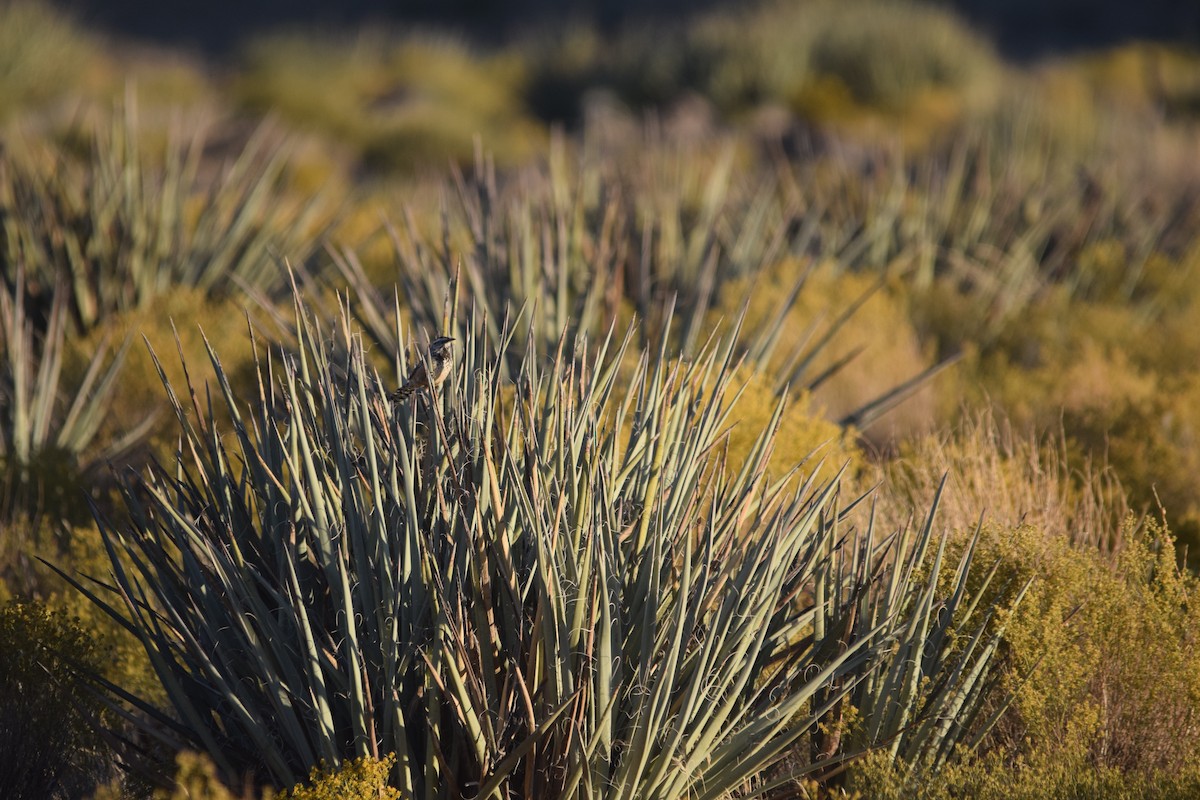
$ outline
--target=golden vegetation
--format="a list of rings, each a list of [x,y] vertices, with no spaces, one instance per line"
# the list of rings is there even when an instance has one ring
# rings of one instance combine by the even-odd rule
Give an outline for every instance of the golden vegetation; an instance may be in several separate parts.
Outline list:
[[[368,358],[394,380],[396,332],[450,327],[495,346],[505,312],[522,312],[509,361],[495,368],[501,417],[512,424],[530,352],[544,371],[565,328],[564,353],[637,320],[633,344],[620,363],[619,392],[630,388],[641,356],[667,341],[667,363],[684,370],[712,330],[742,322],[723,457],[735,470],[753,454],[786,392],[766,474],[844,472],[843,494],[870,487],[877,532],[919,526],[945,475],[935,528],[948,534],[945,563],[957,563],[983,519],[965,587],[985,593],[988,632],[1004,631],[988,671],[982,716],[996,712],[990,731],[972,719],[959,756],[932,767],[869,753],[840,777],[817,774],[821,792],[869,797],[1193,797],[1200,789],[1200,658],[1193,569],[1200,560],[1200,199],[1197,163],[1200,55],[1146,43],[1025,68],[1004,64],[985,40],[940,6],[878,1],[765,4],[745,16],[697,16],[678,37],[653,28],[606,35],[584,27],[489,51],[441,34],[281,32],[245,43],[228,71],[143,49],[122,53],[47,7],[25,1],[0,7],[0,260],[11,309],[21,283],[25,306],[0,349],[0,422],[10,434],[33,429],[26,407],[42,421],[36,458],[0,449],[0,600],[16,599],[0,617],[0,678],[21,682],[1,714],[37,727],[35,763],[60,763],[76,796],[147,797],[149,785],[115,776],[116,757],[86,724],[101,708],[73,680],[82,669],[164,708],[170,699],[140,642],[38,560],[111,585],[113,565],[87,505],[120,532],[146,485],[112,479],[159,461],[171,475],[181,434],[143,337],[176,390],[188,385],[175,339],[197,395],[180,397],[189,423],[211,425],[209,444],[232,441],[232,414],[217,401],[219,373],[248,410],[258,401],[255,359],[301,349],[284,260],[294,265],[304,300],[335,326],[334,301],[349,304],[373,349]],[[398,797],[391,757],[319,768],[282,798]],[[241,787],[205,754],[183,752],[154,797],[263,797],[262,775]],[[102,405],[97,430],[73,448],[51,445],[79,425],[75,398],[91,396],[103,343],[133,342]],[[870,719],[839,709],[795,747],[800,764],[822,746],[863,742]],[[881,418],[863,409],[912,377],[952,362]],[[180,120],[204,120],[209,135],[184,145]],[[249,464],[234,459],[224,470],[240,492]],[[0,777],[45,792],[45,781],[0,770]],[[935,578],[939,603],[950,597],[957,573]],[[970,632],[953,631],[946,653],[963,653]],[[616,519],[636,532],[642,511],[629,506]],[[149,417],[156,422],[132,444],[123,439]],[[696,379],[693,400],[701,405],[713,386]],[[631,410],[618,431],[628,437],[640,424]],[[553,140],[548,128],[565,119],[576,126]],[[909,577],[927,578],[933,551]],[[792,598],[809,603],[817,577]],[[211,366],[201,328],[223,365]],[[276,128],[246,124],[266,114]]]

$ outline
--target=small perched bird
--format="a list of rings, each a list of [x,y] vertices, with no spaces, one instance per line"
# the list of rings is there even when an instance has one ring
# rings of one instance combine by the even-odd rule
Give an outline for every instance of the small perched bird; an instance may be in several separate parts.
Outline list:
[[[399,404],[417,392],[425,389],[436,388],[449,376],[453,366],[452,347],[454,337],[440,336],[432,341],[429,347],[427,358],[416,363],[402,386],[388,396],[393,405]]]

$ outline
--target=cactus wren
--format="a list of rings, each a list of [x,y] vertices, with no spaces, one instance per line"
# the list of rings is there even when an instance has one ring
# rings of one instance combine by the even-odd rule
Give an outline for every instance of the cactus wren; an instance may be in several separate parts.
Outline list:
[[[393,405],[399,404],[421,390],[435,388],[441,384],[450,374],[453,364],[452,349],[453,337],[441,336],[431,342],[426,359],[420,361],[413,366],[406,380],[401,387],[389,395],[389,399]]]

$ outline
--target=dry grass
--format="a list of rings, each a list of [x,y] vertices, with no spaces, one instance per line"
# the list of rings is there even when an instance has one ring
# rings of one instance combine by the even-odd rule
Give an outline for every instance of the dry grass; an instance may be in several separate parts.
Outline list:
[[[944,475],[948,482],[940,507],[940,523],[955,531],[969,532],[983,519],[994,525],[1010,528],[1027,526],[1070,543],[1109,552],[1120,548],[1124,523],[1131,510],[1125,492],[1113,470],[1086,459],[1072,460],[1061,435],[1038,437],[1023,434],[991,412],[981,412],[966,418],[954,432],[933,434],[904,445],[897,456],[878,467],[880,512],[883,519],[902,523],[933,496]]]

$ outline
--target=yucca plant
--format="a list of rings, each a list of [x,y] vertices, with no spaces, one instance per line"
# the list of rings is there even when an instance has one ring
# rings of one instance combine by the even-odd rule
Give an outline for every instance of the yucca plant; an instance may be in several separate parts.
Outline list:
[[[920,324],[936,323],[944,310],[924,307],[949,295],[963,298],[960,325],[972,340],[986,347],[1026,319],[1029,306],[1053,290],[1064,289],[1071,298],[1123,303],[1164,302],[1154,296],[1163,277],[1147,268],[1155,254],[1183,260],[1191,250],[1195,225],[1200,216],[1195,175],[1183,169],[1169,175],[1170,167],[1127,146],[1128,128],[1108,119],[1094,146],[1085,152],[1065,151],[1044,133],[1030,133],[1030,111],[1015,105],[992,118],[967,123],[952,142],[915,155],[896,147],[878,146],[788,160],[781,175],[782,197],[794,206],[804,226],[812,226],[823,250],[841,269],[885,273],[904,268],[904,286],[917,302],[914,315]],[[1096,274],[1083,255],[1094,245],[1114,246],[1120,254],[1117,275]],[[963,333],[944,343],[947,348],[959,348]],[[1152,182],[1139,178],[1148,173],[1156,176]]]
[[[343,341],[353,382],[336,385],[322,334],[301,316],[302,348],[284,367],[285,411],[267,389],[248,418],[213,359],[241,440],[236,458],[176,406],[191,455],[178,473],[158,472],[126,497],[139,524],[125,534],[107,531],[129,626],[142,638],[180,716],[169,728],[182,744],[205,748],[231,775],[248,768],[281,786],[296,782],[319,760],[397,752],[397,784],[411,796],[455,796],[473,783],[481,794],[623,785],[636,794],[705,782],[734,787],[767,761],[745,758],[789,728],[793,738],[808,727],[799,716],[814,688],[867,658],[859,647],[811,675],[803,659],[784,659],[803,612],[778,605],[804,576],[817,510],[830,488],[774,486],[752,465],[717,481],[696,458],[718,443],[728,352],[687,368],[643,362],[639,380],[606,416],[616,370],[600,355],[596,371],[578,372],[570,363],[544,373],[530,350],[521,395],[502,400],[495,355],[481,342],[438,403],[389,413],[355,343]],[[688,697],[689,736],[673,704]],[[772,712],[771,696],[790,698],[789,714]],[[699,396],[706,374],[719,391]],[[722,587],[743,586],[736,601]],[[686,422],[697,435],[675,433]]]
[[[75,134],[86,143],[83,158],[72,156],[66,147],[47,147],[29,138],[0,153],[0,261],[8,284],[13,281],[18,265],[24,268],[29,291],[42,306],[49,305],[49,289],[64,281],[69,288],[69,308],[76,325],[86,330],[113,313],[139,307],[176,286],[196,287],[215,295],[248,287],[268,292],[284,283],[274,259],[283,250],[302,259],[318,233],[324,214],[321,197],[290,198],[281,186],[289,155],[288,147],[269,123],[263,123],[227,161],[215,156],[209,124],[193,118],[172,127],[160,161],[145,141],[132,95],[108,122],[84,122]]]
[[[97,477],[98,467],[129,452],[144,437],[153,416],[124,432],[114,431],[103,442],[99,436],[108,408],[108,403],[128,348],[128,341],[112,355],[108,340],[102,340],[77,381],[69,381],[63,373],[67,330],[67,292],[60,283],[53,293],[48,318],[38,326],[28,313],[24,276],[18,269],[13,292],[0,290],[0,480],[0,520],[11,520],[18,515],[36,515],[53,505],[61,518],[71,518],[71,507],[86,514],[82,499],[87,482]]]
[[[498,174],[490,158],[478,152],[474,170],[445,187],[448,203],[439,225],[429,226],[409,209],[385,226],[395,256],[384,272],[388,285],[399,284],[402,300],[417,325],[436,326],[441,320],[441,301],[455,277],[480,309],[487,309],[487,334],[496,345],[505,313],[524,312],[542,347],[552,346],[565,329],[571,348],[578,337],[599,335],[616,319],[624,327],[635,313],[642,318],[641,343],[654,341],[665,328],[662,312],[670,299],[680,328],[675,334],[688,354],[701,344],[718,291],[725,281],[770,267],[787,252],[788,209],[779,203],[771,176],[759,172],[743,180],[736,171],[737,148],[710,141],[701,154],[662,141],[649,145],[654,155],[617,156],[603,148],[576,153],[558,139],[544,160],[508,174]],[[360,295],[371,295],[374,290],[353,251],[334,254],[340,277]],[[366,298],[362,312],[380,304],[378,299]],[[391,294],[382,298],[383,310],[391,310]],[[468,309],[464,306],[458,323],[467,322]]]
[[[142,423],[124,430],[106,422],[112,394],[128,349],[128,341],[113,353],[108,340],[101,340],[77,373],[65,367],[68,326],[66,293],[61,284],[54,293],[48,318],[39,325],[30,318],[22,275],[18,270],[15,292],[0,286],[0,576],[7,590],[35,596],[47,587],[39,580],[33,558],[62,552],[65,542],[51,540],[69,526],[89,520],[88,498],[101,501],[112,486],[105,465],[127,459],[142,442],[156,416],[148,412]]]
[[[767,792],[851,755],[837,749],[768,780],[763,777],[885,661],[890,629],[907,624],[913,612],[876,606],[870,625],[849,620],[864,578],[915,565],[906,551],[896,557],[868,531],[866,545],[845,556],[836,484],[764,471],[783,403],[744,463],[726,463],[721,443],[736,404],[733,345],[705,345],[694,360],[672,360],[665,347],[641,357],[632,375],[617,375],[631,339],[580,345],[581,358],[541,351],[531,331],[513,384],[498,378],[505,355],[484,337],[468,343],[454,375],[436,391],[393,409],[345,315],[337,336],[328,336],[297,302],[298,349],[260,364],[260,395],[250,404],[235,396],[216,352],[210,357],[232,433],[218,431],[214,403],[187,387],[194,409],[167,387],[183,436],[177,465],[153,470],[125,489],[129,526],[100,521],[113,566],[112,594],[94,583],[75,583],[139,638],[170,698],[171,709],[157,709],[113,685],[105,687],[173,747],[205,750],[228,777],[252,771],[259,781],[292,786],[320,762],[396,753],[392,781],[405,797],[725,797],[736,791]],[[833,649],[827,631],[839,627],[856,635]]]
[[[1019,605],[1029,585],[1007,587],[998,594],[990,587],[999,566],[995,566],[972,585],[970,568],[983,521],[950,575],[943,577],[948,539],[943,537],[931,554],[931,516],[917,536],[901,535],[893,541],[897,566],[887,577],[858,592],[850,602],[854,609],[852,617],[863,631],[873,631],[875,623],[885,624],[891,651],[886,655],[887,666],[870,675],[852,690],[849,699],[862,722],[857,732],[860,747],[867,743],[908,764],[935,772],[957,755],[956,749],[973,749],[997,723],[1014,695],[995,692],[997,676],[992,668],[1000,648],[1005,624],[996,620],[997,607],[988,603],[1003,597],[1005,609]],[[915,567],[923,574],[910,572]]]
[[[736,346],[752,368],[766,371],[777,393],[814,389],[851,361],[855,355],[832,357],[840,333],[853,323],[857,311],[885,282],[831,310],[825,330],[817,336],[818,319],[803,341],[783,341],[783,325],[819,262],[807,255],[814,245],[822,212],[815,208],[804,218],[782,198],[777,180],[765,171],[739,175],[736,148],[709,141],[701,154],[677,144],[654,141],[654,157],[585,149],[574,158],[560,142],[544,162],[501,176],[481,153],[472,174],[457,175],[446,210],[433,233],[406,212],[398,223],[384,225],[392,246],[387,289],[377,288],[353,249],[331,250],[337,275],[301,276],[307,283],[348,290],[354,315],[373,342],[385,353],[399,350],[397,320],[404,316],[416,327],[499,343],[501,320],[515,318],[534,331],[538,347],[553,348],[564,333],[566,352],[573,355],[578,342],[640,317],[637,345],[651,348],[664,339],[685,355],[693,355],[724,310],[730,316],[749,303],[758,279],[769,279],[786,258],[801,258],[805,265],[785,292],[769,302],[769,315],[745,324]],[[861,428],[897,404],[954,360],[953,356],[853,408],[841,422]],[[520,365],[524,345],[520,341],[506,347],[505,378]],[[472,299],[473,315],[464,303],[444,322],[444,298],[450,293]],[[772,360],[779,349],[787,349],[786,358]]]

